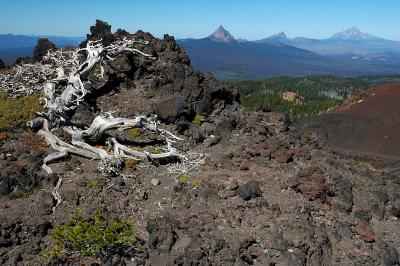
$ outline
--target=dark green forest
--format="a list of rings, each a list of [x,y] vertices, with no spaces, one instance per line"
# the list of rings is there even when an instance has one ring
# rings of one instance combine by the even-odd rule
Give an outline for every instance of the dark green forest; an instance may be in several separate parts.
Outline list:
[[[358,92],[378,86],[386,84],[400,82],[400,75],[372,76],[361,76],[354,78],[322,75],[324,76],[291,77],[285,76],[269,78],[261,80],[245,80],[232,82],[234,86],[238,88],[240,92],[242,105],[249,110],[254,110],[261,109],[272,111],[286,112],[290,115],[297,118],[305,117],[319,114],[329,109],[338,105],[351,96],[355,96]],[[296,101],[289,101],[283,100],[281,96],[283,92],[295,92],[298,96]]]

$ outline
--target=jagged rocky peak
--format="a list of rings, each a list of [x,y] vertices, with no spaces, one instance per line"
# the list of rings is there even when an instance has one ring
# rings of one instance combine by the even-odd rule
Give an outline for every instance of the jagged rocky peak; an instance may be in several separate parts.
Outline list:
[[[234,41],[235,41],[235,39],[221,24],[213,34],[209,36],[209,38],[215,41],[221,41],[227,43]]]
[[[287,36],[284,31],[281,32],[274,35],[277,37],[287,38]]]
[[[270,37],[270,39],[279,40],[286,40],[284,41],[288,40],[287,36],[283,30],[282,32],[275,34]]]
[[[358,27],[354,26],[350,28],[340,32],[332,36],[330,39],[347,40],[372,40],[379,39],[379,38],[373,35],[359,29]]]
[[[86,46],[88,40],[99,40],[101,39],[104,45],[108,45],[112,43],[115,39],[115,37],[112,33],[111,29],[111,25],[101,20],[97,19],[95,25],[90,27],[90,30],[91,34],[87,34],[87,39],[80,44],[81,48]]]
[[[278,33],[265,38],[260,40],[259,42],[264,42],[281,43],[289,43],[291,41],[287,36],[284,31]]]

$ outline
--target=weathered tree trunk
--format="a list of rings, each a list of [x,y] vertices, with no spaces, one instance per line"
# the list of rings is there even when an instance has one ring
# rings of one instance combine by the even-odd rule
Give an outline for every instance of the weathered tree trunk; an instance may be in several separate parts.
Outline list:
[[[101,70],[100,76],[104,75],[104,67],[118,55],[126,51],[155,61],[152,56],[134,48],[135,43],[146,44],[147,42],[124,39],[115,42],[107,46],[103,46],[101,41],[88,41],[86,48],[66,52],[58,51],[49,51],[40,64],[19,66],[14,76],[0,76],[1,83],[0,87],[17,96],[21,94],[30,94],[40,86],[45,96],[45,112],[39,114],[39,117],[29,123],[55,152],[44,159],[43,168],[46,172],[51,173],[51,169],[48,165],[69,155],[75,155],[95,160],[110,161],[119,161],[124,158],[132,158],[138,160],[145,160],[150,159],[154,160],[175,157],[186,160],[185,156],[179,153],[173,146],[174,142],[181,139],[169,132],[160,128],[155,118],[140,116],[133,118],[121,118],[113,117],[111,113],[104,113],[96,117],[86,129],[80,129],[70,126],[69,112],[76,109],[85,99],[89,92],[87,88],[88,76],[93,69],[99,65]],[[133,128],[139,128],[159,134],[165,141],[164,152],[155,154],[147,152],[136,151],[118,142],[114,137],[108,141],[108,150],[113,150],[112,154],[106,150],[92,145],[99,142],[106,133],[111,130],[126,130]],[[51,132],[53,127],[62,128],[71,135],[72,139],[71,143],[64,142]],[[62,87],[62,84],[67,84],[61,93],[57,95],[57,89]],[[105,169],[105,165],[113,165],[108,163],[103,163],[102,169],[106,171],[112,171],[112,169]],[[26,85],[34,87],[34,89],[27,89]]]

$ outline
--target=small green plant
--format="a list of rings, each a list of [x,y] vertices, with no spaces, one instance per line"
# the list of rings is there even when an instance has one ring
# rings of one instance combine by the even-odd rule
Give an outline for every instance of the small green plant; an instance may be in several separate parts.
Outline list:
[[[193,124],[198,125],[200,125],[202,121],[202,117],[200,115],[196,115],[193,120]]]
[[[94,190],[94,191],[99,189],[100,187],[100,182],[98,180],[94,179],[95,180],[90,180],[88,183],[89,187],[93,190]]]
[[[133,138],[137,138],[141,136],[142,135],[142,131],[138,128],[131,128],[133,129],[129,129],[128,132],[129,136]]]
[[[36,116],[36,113],[42,111],[43,108],[40,102],[41,94],[37,93],[15,99],[8,98],[9,94],[5,92],[0,92],[0,131],[9,131],[26,124],[26,122],[32,119]]]
[[[62,247],[60,246],[56,246],[54,247],[47,247],[41,250],[38,255],[43,257],[50,258],[59,257],[61,255],[62,251]]]
[[[177,178],[180,183],[185,184],[189,183],[189,182],[193,177],[193,175],[189,173],[190,174],[187,174],[181,175]]]
[[[149,91],[148,89],[147,96],[150,98],[152,98],[156,96],[156,90],[152,89],[150,89]]]
[[[75,253],[84,256],[96,255],[100,250],[112,247],[119,244],[126,245],[134,245],[137,240],[133,233],[133,226],[131,222],[127,221],[112,221],[97,210],[93,214],[93,218],[88,220],[83,219],[82,212],[81,210],[77,210],[76,212],[71,214],[69,220],[66,224],[57,226],[52,233],[52,237],[56,242],[56,246],[52,248],[44,250],[42,255],[47,255],[58,256],[62,253],[70,254],[71,253]]]
[[[309,141],[311,140],[311,133],[309,132],[307,132],[303,134],[302,137],[304,140]]]
[[[200,180],[195,180],[191,182],[191,185],[194,187],[200,187],[202,185],[202,181]]]
[[[26,191],[22,190],[18,190],[15,192],[15,196],[19,198],[24,198],[28,197],[28,195]]]

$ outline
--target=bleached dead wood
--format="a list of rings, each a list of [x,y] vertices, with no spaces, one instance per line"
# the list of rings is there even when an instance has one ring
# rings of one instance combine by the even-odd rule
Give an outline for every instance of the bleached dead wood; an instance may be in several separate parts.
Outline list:
[[[56,208],[60,203],[61,205],[62,199],[60,195],[59,195],[58,191],[60,188],[62,184],[62,178],[59,178],[55,187],[52,192],[52,194],[55,200],[56,200],[56,204],[53,208],[53,212],[54,212]]]
[[[65,142],[61,140],[55,135],[49,131],[47,119],[41,118],[42,128],[38,130],[38,134],[42,136],[47,144],[53,148],[56,152],[47,156],[44,160],[43,169],[50,174],[52,171],[47,165],[66,157],[70,154],[96,160],[113,160],[116,158],[131,158],[136,160],[159,159],[174,157],[185,159],[185,156],[179,154],[173,146],[174,141],[170,137],[181,140],[168,131],[158,128],[154,119],[141,116],[134,119],[115,118],[109,113],[105,113],[95,118],[91,126],[85,130],[74,129],[70,127],[64,127],[64,130],[72,136],[71,144]],[[108,131],[116,129],[121,130],[126,130],[132,128],[139,128],[157,133],[164,137],[166,143],[165,152],[159,153],[153,153],[137,151],[130,148],[117,142],[115,138],[110,138],[110,146],[114,149],[111,154],[104,149],[95,147],[85,142],[85,139],[89,139],[92,142],[96,142]],[[37,119],[31,122],[31,127],[35,123],[37,127],[40,123]]]

